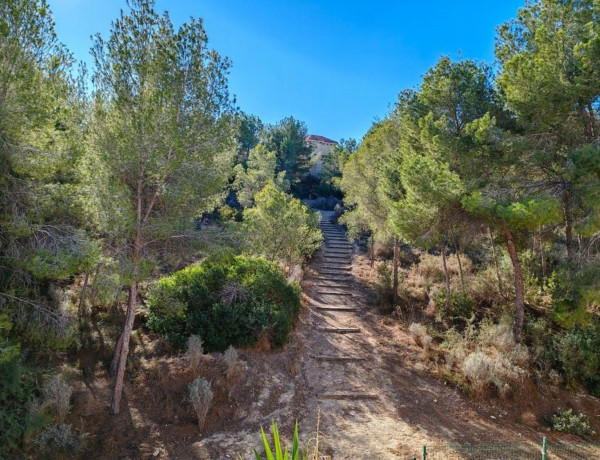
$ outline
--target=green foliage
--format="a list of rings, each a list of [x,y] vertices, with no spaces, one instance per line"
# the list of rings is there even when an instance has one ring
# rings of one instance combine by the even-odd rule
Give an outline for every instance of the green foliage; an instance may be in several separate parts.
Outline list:
[[[271,181],[281,190],[285,192],[289,191],[289,182],[285,177],[285,171],[277,172],[277,160],[274,152],[270,151],[262,144],[259,144],[250,151],[245,168],[240,164],[235,167],[234,172],[236,176],[233,187],[237,192],[238,200],[243,207],[249,207],[253,205],[254,201],[254,196],[261,190]]]
[[[287,117],[277,123],[267,128],[264,137],[264,144],[268,150],[275,152],[277,160],[277,172],[285,171],[286,177],[294,189],[305,174],[309,171],[312,149],[312,147],[306,144],[305,139],[308,134],[307,126],[302,122],[291,117]]]
[[[319,228],[320,214],[314,212],[297,199],[292,197],[281,190],[271,181],[255,196],[255,206],[244,211],[244,227],[248,252],[265,256],[268,260],[284,262],[290,270],[293,266],[301,263],[312,255],[319,247],[322,241],[322,236]]]
[[[0,423],[0,458],[8,458],[16,453],[21,446],[25,435],[32,427],[40,425],[41,418],[29,413],[28,404],[37,396],[35,374],[30,370],[23,366],[19,350],[19,343],[9,342],[5,335],[10,325],[4,316],[0,321],[0,372]]]
[[[302,458],[302,454],[299,448],[298,439],[298,424],[296,420],[294,431],[292,448],[291,457],[287,447],[283,449],[276,423],[272,420],[273,444],[272,449],[263,428],[261,426],[261,435],[263,442],[266,458],[266,460],[299,460]],[[254,451],[256,460],[263,460],[263,458],[256,450]]]
[[[492,223],[501,223],[513,229],[528,229],[537,228],[541,225],[557,222],[559,220],[557,199],[546,196],[533,197],[507,203],[502,203],[492,198],[484,196],[481,192],[477,191],[461,199],[463,206],[472,214]]]
[[[299,286],[288,283],[277,265],[258,258],[239,256],[234,258],[210,259],[160,279],[150,291],[147,304],[149,311],[148,327],[179,347],[183,347],[188,337],[193,334],[201,336],[207,351],[223,351],[229,346],[252,346],[261,335],[267,333],[274,347],[283,345],[292,326],[293,320],[299,309]]]
[[[460,291],[452,291],[450,295],[450,303],[449,308],[446,308],[446,293],[440,290],[435,294],[434,299],[438,307],[445,317],[452,319],[461,319],[467,321],[476,313],[476,303],[467,293]]]
[[[588,416],[582,412],[575,412],[571,409],[566,410],[560,410],[551,417],[551,423],[552,429],[558,431],[586,437],[595,435],[595,431],[591,427],[590,421]]]
[[[241,112],[236,116],[236,124],[237,132],[234,136],[238,146],[237,163],[245,165],[251,150],[260,142],[260,135],[263,128],[263,125],[258,116],[248,114]]]
[[[575,329],[568,331],[564,336],[555,336],[551,348],[551,352],[555,359],[557,368],[565,375],[568,383],[573,384],[577,382],[583,384],[593,395],[600,396],[600,375],[597,370],[600,369],[600,328],[591,326],[583,329]]]
[[[382,313],[389,313],[393,306],[394,296],[393,289],[392,270],[385,262],[377,266],[377,283],[375,287],[376,304]]]
[[[555,320],[562,326],[569,329],[575,326],[585,326],[590,324],[593,319],[593,312],[600,303],[600,267],[595,262],[581,266],[564,265],[556,269],[549,280],[554,308]]]

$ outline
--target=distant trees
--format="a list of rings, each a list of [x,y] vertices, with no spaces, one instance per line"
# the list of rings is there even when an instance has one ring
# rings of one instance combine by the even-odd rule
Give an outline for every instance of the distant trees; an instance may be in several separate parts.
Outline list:
[[[294,189],[305,174],[309,172],[312,149],[312,147],[305,142],[308,132],[306,125],[302,122],[291,117],[287,117],[276,124],[267,128],[264,135],[264,143],[267,148],[275,153],[277,160],[277,165],[278,171],[286,171],[286,177],[290,182]]]
[[[277,172],[277,159],[275,153],[268,150],[264,144],[258,144],[250,151],[245,167],[241,164],[237,164],[234,169],[235,179],[232,189],[236,190],[239,203],[244,207],[251,207],[254,201],[254,196],[267,185],[268,181],[273,181],[276,186],[281,190],[285,192],[289,191],[290,186],[289,182],[286,178],[286,171]]]

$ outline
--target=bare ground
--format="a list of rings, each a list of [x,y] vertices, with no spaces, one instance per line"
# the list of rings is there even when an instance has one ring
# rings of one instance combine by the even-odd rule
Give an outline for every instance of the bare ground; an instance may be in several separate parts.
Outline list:
[[[304,308],[289,344],[282,351],[256,350],[242,350],[240,355],[246,366],[234,378],[226,378],[220,357],[206,356],[201,374],[212,381],[216,401],[209,413],[204,434],[199,434],[194,417],[185,401],[187,386],[192,377],[182,357],[153,357],[152,349],[130,370],[131,380],[127,387],[124,408],[119,416],[111,416],[108,411],[109,385],[100,371],[91,383],[77,389],[71,422],[92,434],[89,443],[92,458],[149,458],[204,459],[253,458],[252,450],[261,446],[259,429],[276,420],[285,440],[289,443],[295,419],[299,422],[302,443],[315,446],[318,413],[320,413],[318,447],[326,459],[407,459],[419,453],[422,445],[444,444],[515,443],[531,445],[531,452],[539,452],[540,439],[545,435],[553,442],[580,443],[581,439],[552,432],[541,422],[559,408],[583,409],[591,417],[594,428],[599,431],[600,403],[596,398],[527,382],[508,400],[470,397],[434,376],[435,365],[414,342],[401,323],[393,318],[381,316],[369,306],[369,292],[363,281],[371,270],[365,257],[359,255],[344,239],[341,228],[327,225],[325,213],[326,241],[312,263],[303,284]],[[352,309],[356,311],[326,310],[322,307]],[[594,452],[588,458],[600,458],[600,452]],[[141,339],[135,352],[140,352]]]

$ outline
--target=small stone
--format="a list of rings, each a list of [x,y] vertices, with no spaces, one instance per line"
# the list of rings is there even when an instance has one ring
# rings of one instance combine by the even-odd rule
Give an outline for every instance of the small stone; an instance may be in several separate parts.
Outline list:
[[[155,457],[156,457],[161,454],[161,450],[162,449],[158,448],[154,450],[153,455]]]

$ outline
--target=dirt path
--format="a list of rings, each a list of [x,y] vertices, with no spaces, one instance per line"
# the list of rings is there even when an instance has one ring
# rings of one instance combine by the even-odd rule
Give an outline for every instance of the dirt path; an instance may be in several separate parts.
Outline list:
[[[307,283],[310,302],[309,327],[305,328],[303,338],[306,345],[301,373],[306,394],[306,414],[315,414],[319,406],[321,413],[321,429],[325,451],[334,458],[375,459],[406,458],[418,452],[419,446],[447,441],[460,442],[466,432],[470,441],[479,437],[497,441],[500,433],[495,433],[491,423],[475,424],[470,421],[469,409],[465,407],[459,394],[436,381],[420,377],[417,365],[413,370],[402,361],[419,353],[406,335],[399,337],[400,331],[393,331],[398,344],[394,345],[390,332],[381,322],[381,318],[368,310],[367,293],[356,280],[352,270],[353,251],[341,228],[329,221],[329,216],[325,215],[322,224],[325,239],[323,247],[312,265],[316,273]],[[304,424],[309,426],[313,418],[309,415]],[[409,347],[403,358],[400,350]]]

